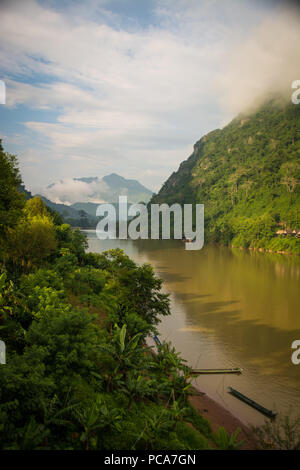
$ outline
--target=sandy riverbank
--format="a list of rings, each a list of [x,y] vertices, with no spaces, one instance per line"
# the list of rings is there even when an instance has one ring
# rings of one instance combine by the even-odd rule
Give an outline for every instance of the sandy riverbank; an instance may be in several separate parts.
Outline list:
[[[239,436],[239,440],[244,441],[244,443],[241,449],[248,450],[254,450],[256,447],[255,439],[251,430],[228,410],[197,388],[193,386],[193,387],[197,393],[189,398],[190,402],[199,413],[209,421],[214,432],[218,432],[219,427],[223,426],[227,431],[229,433],[234,433],[239,427],[241,430]]]
[[[240,427],[239,441],[245,441],[241,449],[244,450],[256,450],[256,443],[252,432],[249,427],[248,427],[232,413],[214,400],[206,393],[193,384],[192,387],[195,391],[195,395],[190,395],[189,400],[193,407],[205,418],[209,421],[214,432],[218,432],[218,430],[222,425],[229,434],[233,433]],[[156,355],[156,351],[152,349],[150,354]]]

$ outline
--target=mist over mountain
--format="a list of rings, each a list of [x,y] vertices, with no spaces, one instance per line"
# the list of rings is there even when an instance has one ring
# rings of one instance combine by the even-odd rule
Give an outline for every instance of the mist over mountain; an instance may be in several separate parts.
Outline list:
[[[266,102],[253,112],[239,115],[222,129],[217,129],[202,137],[194,146],[194,151],[190,157],[181,163],[177,171],[172,173],[157,195],[153,196],[151,203],[181,203],[203,203],[205,208],[205,240],[247,248],[300,253],[300,105],[284,102],[279,96]]]
[[[36,194],[42,198],[47,207],[57,212],[62,216],[64,221],[74,227],[91,228],[95,228],[99,219],[95,216],[98,205],[104,202],[113,203],[118,217],[119,211],[119,195],[126,195],[128,198],[128,208],[132,203],[143,202],[147,203],[153,195],[152,191],[145,187],[136,180],[132,179],[127,179],[119,175],[113,173],[102,177],[84,177],[60,180],[59,182],[50,184],[42,194]],[[23,185],[19,188],[26,196],[28,200],[34,196]]]
[[[153,192],[134,179],[127,179],[115,173],[101,177],[89,177],[67,178],[51,184],[42,191],[43,196],[55,203],[60,204],[71,205],[77,203],[84,204],[80,208],[94,213],[94,205],[105,202],[113,203],[117,203],[120,195],[126,195],[129,203],[136,203],[142,201],[146,203],[150,200]]]

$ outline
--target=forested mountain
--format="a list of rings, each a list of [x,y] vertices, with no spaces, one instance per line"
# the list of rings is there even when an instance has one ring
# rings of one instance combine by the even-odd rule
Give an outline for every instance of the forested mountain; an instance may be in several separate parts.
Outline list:
[[[118,202],[119,195],[123,194],[128,196],[128,201],[132,203],[144,202],[148,202],[152,196],[153,192],[134,179],[127,179],[117,174],[113,173],[103,177],[102,180],[108,185],[113,196],[111,200],[105,199],[109,202]]]
[[[95,228],[97,224],[97,220],[96,216],[93,216],[83,209],[79,208],[78,209],[62,204],[55,203],[42,196],[41,197],[42,199],[46,205],[46,206],[59,213],[63,217],[64,221],[74,227],[89,228]]]
[[[77,203],[73,203],[71,206],[67,206],[71,209],[78,211],[84,211],[88,214],[94,217],[96,216],[96,211],[99,204],[90,202],[75,202]]]
[[[300,226],[300,107],[291,103],[284,103],[275,98],[265,103],[253,113],[239,115],[223,128],[215,130],[202,137],[194,146],[194,151],[190,157],[180,165],[178,171],[173,173],[164,184],[158,194],[152,198],[151,203],[203,203],[205,207],[205,220],[206,240],[239,246],[300,253],[300,239],[296,237]]]

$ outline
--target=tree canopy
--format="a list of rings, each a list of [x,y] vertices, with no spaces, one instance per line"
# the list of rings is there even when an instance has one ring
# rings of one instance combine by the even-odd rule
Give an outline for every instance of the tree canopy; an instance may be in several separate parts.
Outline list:
[[[20,193],[19,188],[22,181],[20,173],[18,168],[16,156],[4,152],[1,140],[0,141],[0,242],[2,242],[6,235],[7,228],[12,227],[16,225],[21,214],[22,209],[25,203],[25,199],[24,195]]]

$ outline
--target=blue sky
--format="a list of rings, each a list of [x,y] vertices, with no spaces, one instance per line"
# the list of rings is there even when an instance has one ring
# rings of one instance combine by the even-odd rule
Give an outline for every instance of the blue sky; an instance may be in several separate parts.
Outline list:
[[[82,176],[103,176],[113,171],[129,178],[136,178],[151,189],[158,190],[165,180],[192,151],[194,143],[204,134],[227,123],[235,114],[248,108],[267,92],[275,90],[287,91],[299,68],[299,15],[289,8],[289,3],[268,0],[97,0],[78,1],[72,0],[12,0],[0,3],[0,79],[5,81],[7,89],[7,103],[0,106],[0,132],[5,149],[18,155],[24,182],[33,192],[43,192],[48,184],[61,179]]]

